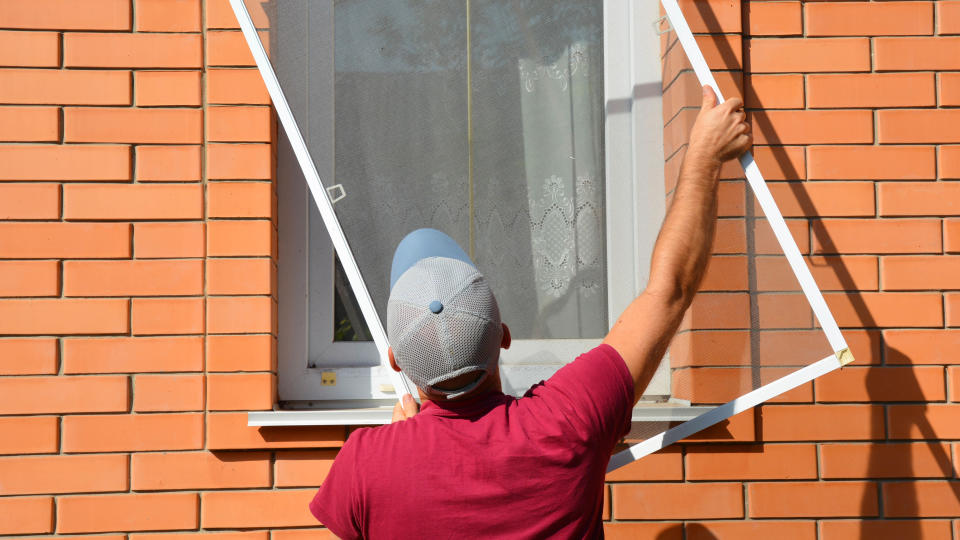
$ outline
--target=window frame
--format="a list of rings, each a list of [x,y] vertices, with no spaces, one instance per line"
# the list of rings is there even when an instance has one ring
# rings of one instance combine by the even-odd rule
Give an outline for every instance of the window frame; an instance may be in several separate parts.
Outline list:
[[[658,14],[653,3],[646,12],[633,3],[604,0],[604,93],[605,199],[608,324],[612,323],[646,284],[653,244],[664,213],[662,94],[659,36],[652,25]],[[279,244],[278,395],[281,402],[291,408],[352,409],[390,406],[396,399],[387,366],[377,364],[377,350],[373,342],[333,342],[333,247],[320,221],[307,219],[312,200],[288,141],[281,133],[278,142],[277,171],[279,182]],[[550,376],[557,369],[602,340],[598,339],[518,340],[502,355],[501,372],[506,391],[518,391]],[[321,177],[335,184],[333,166],[333,120],[329,117],[321,129],[330,131],[314,148],[329,158],[313,156]],[[654,400],[664,400],[670,393],[669,360],[666,356],[645,395]],[[331,3],[321,3],[331,14],[320,18],[320,28],[311,24],[312,36],[326,36],[332,56],[333,22]],[[319,361],[309,358],[310,331],[328,333],[330,340]],[[313,257],[331,261],[327,265],[308,264]],[[332,96],[332,76],[318,82],[327,85]],[[358,362],[372,365],[355,368]]]

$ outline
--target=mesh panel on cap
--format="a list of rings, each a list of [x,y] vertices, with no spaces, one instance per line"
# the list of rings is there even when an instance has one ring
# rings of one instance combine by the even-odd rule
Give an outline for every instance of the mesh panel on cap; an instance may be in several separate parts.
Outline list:
[[[501,336],[499,313],[495,300],[484,278],[475,268],[458,260],[443,258],[429,258],[420,261],[404,273],[395,284],[388,303],[387,324],[388,336],[398,364],[418,387],[428,389],[429,385],[460,374],[480,369],[487,370],[492,359],[497,357]],[[444,307],[440,313],[434,314],[428,309],[432,301],[440,301]]]

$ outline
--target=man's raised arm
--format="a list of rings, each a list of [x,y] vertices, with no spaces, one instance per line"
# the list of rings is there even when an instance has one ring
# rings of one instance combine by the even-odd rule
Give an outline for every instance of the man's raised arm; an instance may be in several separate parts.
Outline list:
[[[717,181],[721,164],[740,155],[748,149],[752,142],[740,99],[733,98],[719,105],[712,89],[704,86],[702,107],[693,127],[671,204],[657,239],[652,258],[650,277],[647,288],[628,306],[603,341],[621,354],[634,381],[634,401],[639,400],[700,285],[710,254],[714,233],[717,208]]]

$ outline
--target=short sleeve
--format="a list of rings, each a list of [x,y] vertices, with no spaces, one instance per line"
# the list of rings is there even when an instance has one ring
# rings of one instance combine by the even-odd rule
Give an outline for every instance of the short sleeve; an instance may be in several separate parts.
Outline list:
[[[551,410],[560,412],[574,427],[583,440],[594,444],[599,443],[611,449],[629,431],[634,397],[633,381],[625,364],[618,352],[608,345],[603,344],[582,355],[556,372],[550,379],[531,389],[528,395],[542,400]]]
[[[362,538],[359,498],[355,473],[358,469],[355,448],[350,437],[338,454],[326,478],[309,505],[310,511],[319,521],[339,538],[346,540]]]

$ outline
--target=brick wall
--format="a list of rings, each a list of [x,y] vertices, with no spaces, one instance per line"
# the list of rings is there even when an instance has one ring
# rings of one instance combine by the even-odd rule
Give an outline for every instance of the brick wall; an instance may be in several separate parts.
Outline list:
[[[295,540],[319,535],[305,506],[346,436],[344,427],[247,428],[245,411],[271,408],[275,399],[276,229],[273,148],[275,128],[267,96],[225,0],[0,0],[0,302],[0,535],[76,535],[135,540],[209,538]],[[607,503],[609,537],[675,539],[781,538],[786,539],[960,538],[960,489],[953,457],[960,438],[957,355],[960,342],[960,265],[960,169],[960,81],[960,2],[686,1],[681,3],[726,94],[745,95],[756,133],[756,157],[858,359],[856,364],[610,475]],[[673,348],[679,391],[708,392],[718,370],[709,369],[710,351],[742,349],[748,333],[735,324],[751,294],[739,271],[748,263],[744,240],[756,224],[756,245],[768,247],[740,171],[731,165],[723,170],[717,252],[705,287]],[[663,38],[667,188],[672,190],[690,123],[699,104],[699,88],[670,33]],[[767,354],[789,350],[789,342],[768,344]]]

